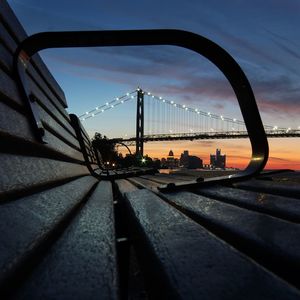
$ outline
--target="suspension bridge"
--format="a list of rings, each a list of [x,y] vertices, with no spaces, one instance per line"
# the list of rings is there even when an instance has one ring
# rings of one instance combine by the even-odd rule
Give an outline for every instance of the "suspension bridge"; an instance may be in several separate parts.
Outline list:
[[[110,140],[115,143],[120,143],[128,145],[136,145],[136,152],[143,156],[143,142],[156,141],[188,140],[207,139],[230,139],[247,138],[248,135],[244,121],[219,115],[203,111],[197,108],[193,108],[164,98],[138,88],[138,89],[115,98],[86,112],[78,117],[83,123],[90,119],[98,116],[112,109],[114,109],[130,101],[136,101],[136,134],[125,138],[115,138]],[[265,131],[268,137],[275,138],[300,137],[300,126],[296,129],[291,127],[285,128],[274,125],[264,125]]]

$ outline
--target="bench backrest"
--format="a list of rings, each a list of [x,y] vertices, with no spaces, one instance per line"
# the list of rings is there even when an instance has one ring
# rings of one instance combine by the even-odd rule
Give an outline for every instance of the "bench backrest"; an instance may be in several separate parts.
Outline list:
[[[78,117],[74,114],[70,114],[71,123],[75,131],[85,160],[88,168],[93,175],[98,175],[101,168],[102,170],[103,168],[101,160],[101,155],[98,150],[94,148],[90,139],[86,131],[82,125]]]
[[[81,132],[84,137],[86,155],[82,148],[72,124],[71,119],[66,110],[67,105],[64,93],[37,53],[32,59],[31,63],[26,70],[26,77],[31,94],[34,96],[36,112],[45,130],[45,136],[46,144],[41,143],[36,140],[32,127],[32,120],[20,92],[13,69],[13,55],[19,43],[26,38],[26,33],[5,1],[0,1],[0,8],[0,140],[0,163],[1,167],[0,200],[10,195],[19,195],[43,186],[65,181],[90,173],[89,171],[97,168],[97,161],[88,137],[82,128]]]

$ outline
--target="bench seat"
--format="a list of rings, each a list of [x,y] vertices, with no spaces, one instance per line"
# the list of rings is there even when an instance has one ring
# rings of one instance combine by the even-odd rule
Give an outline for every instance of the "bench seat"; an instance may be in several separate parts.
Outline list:
[[[287,221],[220,201],[211,197],[206,197],[187,191],[172,193],[160,193],[157,188],[161,179],[165,183],[167,177],[158,175],[145,178],[138,177],[125,180],[116,181],[120,192],[124,197],[129,216],[130,230],[136,250],[148,282],[152,283],[149,288],[154,297],[190,299],[256,299],[275,299],[298,298],[300,294],[296,287],[300,287],[298,276],[300,259],[299,255],[300,245],[298,239],[300,227],[297,223]],[[173,181],[177,179],[174,175]]]

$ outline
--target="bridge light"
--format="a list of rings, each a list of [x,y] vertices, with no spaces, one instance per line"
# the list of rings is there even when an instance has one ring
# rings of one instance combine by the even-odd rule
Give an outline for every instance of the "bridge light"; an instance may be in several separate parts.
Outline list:
[[[175,102],[174,107],[176,107],[177,106]]]
[[[159,97],[160,100],[162,100],[162,97]]]
[[[85,118],[82,118],[82,121],[85,121]]]
[[[106,103],[107,107],[109,104],[107,101]]]
[[[127,93],[125,94],[128,96],[131,94]]]
[[[93,114],[90,116],[94,117],[96,115]]]
[[[117,97],[114,99],[117,101],[120,99]]]
[[[206,114],[209,116],[212,114],[209,112]]]
[[[134,96],[131,96],[131,99],[134,99]]]
[[[151,93],[149,92],[146,94],[151,95]]]
[[[198,112],[198,109],[195,109],[195,112]]]
[[[122,101],[121,99],[121,103],[124,103],[123,99]]]
[[[96,107],[96,110],[99,110],[99,107]]]
[[[185,109],[186,110],[188,110],[187,106]]]
[[[163,103],[165,103],[165,100],[163,98]]]
[[[90,112],[85,112],[86,115],[90,114],[88,113]]]
[[[101,112],[103,113],[104,111],[102,108]]]
[[[175,103],[173,102],[175,101],[171,101],[171,104]]]
[[[152,98],[154,98],[154,95],[152,95]]]
[[[183,105],[181,106],[184,108],[187,106]]]
[[[198,114],[200,114],[199,110],[197,113]]]
[[[114,105],[111,105],[111,108],[114,108]]]
[[[233,122],[236,122],[236,119],[234,117]]]

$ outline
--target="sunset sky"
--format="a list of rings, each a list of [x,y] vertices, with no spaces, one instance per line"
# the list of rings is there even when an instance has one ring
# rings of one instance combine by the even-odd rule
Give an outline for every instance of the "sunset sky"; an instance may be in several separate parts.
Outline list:
[[[67,1],[7,0],[29,35],[43,31],[76,30],[92,30],[168,28],[188,30],[202,35],[216,42],[233,56],[243,69],[251,84],[260,110],[263,123],[274,126],[300,128],[300,34],[300,2],[296,0],[237,1],[205,0],[180,1],[176,0],[156,1],[98,1]],[[42,51],[41,55],[49,68],[65,92],[69,106],[68,111],[79,115],[95,107],[133,90],[140,86],[146,90],[170,100],[206,111],[232,118],[242,119],[236,99],[230,86],[218,69],[201,56],[184,49],[169,46],[148,47],[95,48],[83,49],[55,49]],[[214,153],[216,148],[222,148],[222,153],[227,154],[227,165],[242,168],[246,166],[251,153],[249,142],[245,140],[210,140],[212,141],[148,143],[145,146],[146,153],[153,157],[165,157],[171,148],[177,158],[183,150],[189,150],[191,155],[198,155],[208,164],[209,153]],[[128,103],[121,108],[107,112],[103,115],[85,122],[84,125],[91,136],[97,131],[111,137],[119,137],[133,134],[134,130],[135,114],[134,103]],[[283,168],[300,169],[300,138],[286,138],[284,139],[270,139],[270,157],[267,168]]]

